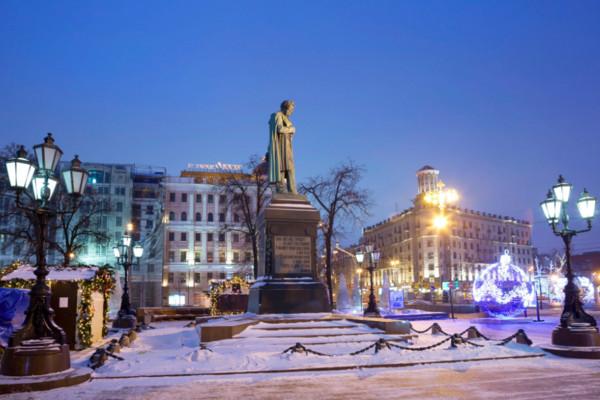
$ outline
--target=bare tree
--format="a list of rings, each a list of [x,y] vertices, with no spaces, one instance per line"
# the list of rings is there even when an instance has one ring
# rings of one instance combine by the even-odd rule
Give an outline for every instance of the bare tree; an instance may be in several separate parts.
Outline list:
[[[58,205],[57,215],[54,222],[50,227],[52,240],[49,241],[50,248],[57,251],[63,257],[63,265],[69,265],[72,256],[80,252],[88,243],[92,241],[99,245],[106,245],[110,240],[110,236],[100,226],[100,218],[111,210],[110,203],[96,197],[92,194],[87,194],[79,199],[72,199],[64,191],[60,191],[57,195],[55,199]]]
[[[224,230],[241,232],[249,237],[253,260],[253,269],[254,279],[258,274],[258,228],[257,223],[259,215],[268,204],[270,196],[270,191],[267,173],[266,161],[260,159],[256,156],[252,156],[245,166],[247,173],[231,172],[226,178],[223,193],[227,196],[230,207],[234,216],[234,221],[225,225]]]
[[[368,215],[368,210],[371,204],[369,193],[364,189],[359,188],[360,181],[364,172],[364,168],[349,160],[331,169],[328,175],[323,177],[319,176],[310,178],[300,186],[300,192],[309,196],[316,202],[322,213],[322,221],[320,227],[322,232],[325,251],[325,265],[327,284],[329,291],[330,303],[333,304],[332,264],[332,247],[334,236],[340,231],[339,226],[344,221],[356,224]]]

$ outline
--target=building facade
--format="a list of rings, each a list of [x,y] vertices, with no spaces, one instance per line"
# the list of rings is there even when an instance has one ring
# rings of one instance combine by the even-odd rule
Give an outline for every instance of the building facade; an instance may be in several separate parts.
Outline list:
[[[236,274],[248,277],[252,275],[252,262],[251,241],[246,233],[242,216],[231,210],[231,195],[226,193],[224,183],[232,172],[217,166],[205,166],[201,168],[191,168],[183,171],[179,177],[168,177],[165,182],[165,212],[163,282],[163,305],[183,305],[210,306],[209,294],[211,282],[229,278]]]
[[[465,209],[455,205],[446,205],[441,211],[438,205],[433,205],[426,201],[428,196],[440,187],[439,171],[427,166],[417,172],[418,190],[412,207],[376,224],[364,229],[361,244],[372,244],[381,254],[375,280],[380,284],[383,272],[387,272],[391,285],[396,287],[427,288],[433,286],[439,289],[444,281],[458,281],[468,287],[486,266],[499,260],[499,256],[506,250],[510,252],[514,263],[527,271],[533,264],[533,250],[531,242],[532,226],[529,222],[486,212]],[[442,212],[448,224],[444,227],[437,226],[435,222]]]
[[[167,175],[164,167],[134,165],[132,173],[133,179],[131,222],[133,227],[132,236],[134,240],[142,244],[144,251],[141,261],[132,266],[130,287],[131,299],[133,307],[160,306],[162,302],[162,269],[164,242],[164,182]]]

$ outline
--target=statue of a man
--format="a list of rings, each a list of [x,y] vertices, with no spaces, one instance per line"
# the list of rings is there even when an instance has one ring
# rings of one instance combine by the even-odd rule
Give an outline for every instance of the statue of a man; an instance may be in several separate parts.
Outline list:
[[[270,139],[268,152],[269,168],[269,179],[270,183],[275,184],[277,192],[282,192],[297,193],[295,177],[295,172],[292,145],[292,138],[295,133],[295,128],[289,118],[295,109],[295,104],[293,100],[286,100],[281,103],[280,111],[272,114],[269,121]]]

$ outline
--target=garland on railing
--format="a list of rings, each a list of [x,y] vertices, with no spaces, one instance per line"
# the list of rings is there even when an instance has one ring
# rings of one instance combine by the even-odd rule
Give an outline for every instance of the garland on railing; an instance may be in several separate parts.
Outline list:
[[[92,343],[92,328],[91,323],[95,311],[92,301],[92,292],[100,292],[103,296],[104,307],[102,335],[105,336],[108,332],[108,304],[112,290],[115,286],[115,280],[109,265],[99,267],[94,277],[89,280],[74,280],[77,284],[79,290],[81,291],[80,302],[78,306],[77,331],[77,336],[80,344],[88,348]],[[7,281],[0,281],[0,286],[9,288],[30,289],[34,286],[35,280],[16,279],[12,279]],[[19,262],[16,262],[0,271],[0,279],[4,276],[14,271],[23,264]],[[90,266],[80,265],[76,267],[51,267],[56,270],[69,269],[86,268]]]
[[[220,282],[211,286],[210,297],[211,304],[210,313],[213,316],[219,314],[218,305],[218,298],[226,289],[230,289],[234,285],[240,285],[240,289],[248,288],[250,285],[247,281],[238,276],[233,276],[231,279]]]

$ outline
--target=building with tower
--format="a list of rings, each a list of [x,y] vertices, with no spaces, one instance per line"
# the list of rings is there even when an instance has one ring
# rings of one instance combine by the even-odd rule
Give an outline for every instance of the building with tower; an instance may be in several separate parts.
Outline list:
[[[438,289],[442,287],[442,282],[457,281],[465,288],[470,287],[471,283],[488,264],[496,262],[504,250],[509,250],[514,262],[526,271],[533,265],[533,250],[531,242],[532,224],[527,221],[483,211],[472,210],[460,207],[456,191],[445,188],[440,179],[440,171],[430,166],[426,166],[417,171],[417,193],[412,207],[364,229],[360,244],[372,244],[382,253],[376,275],[376,280],[380,285],[383,271],[387,271],[392,286],[426,290],[433,286]]]

